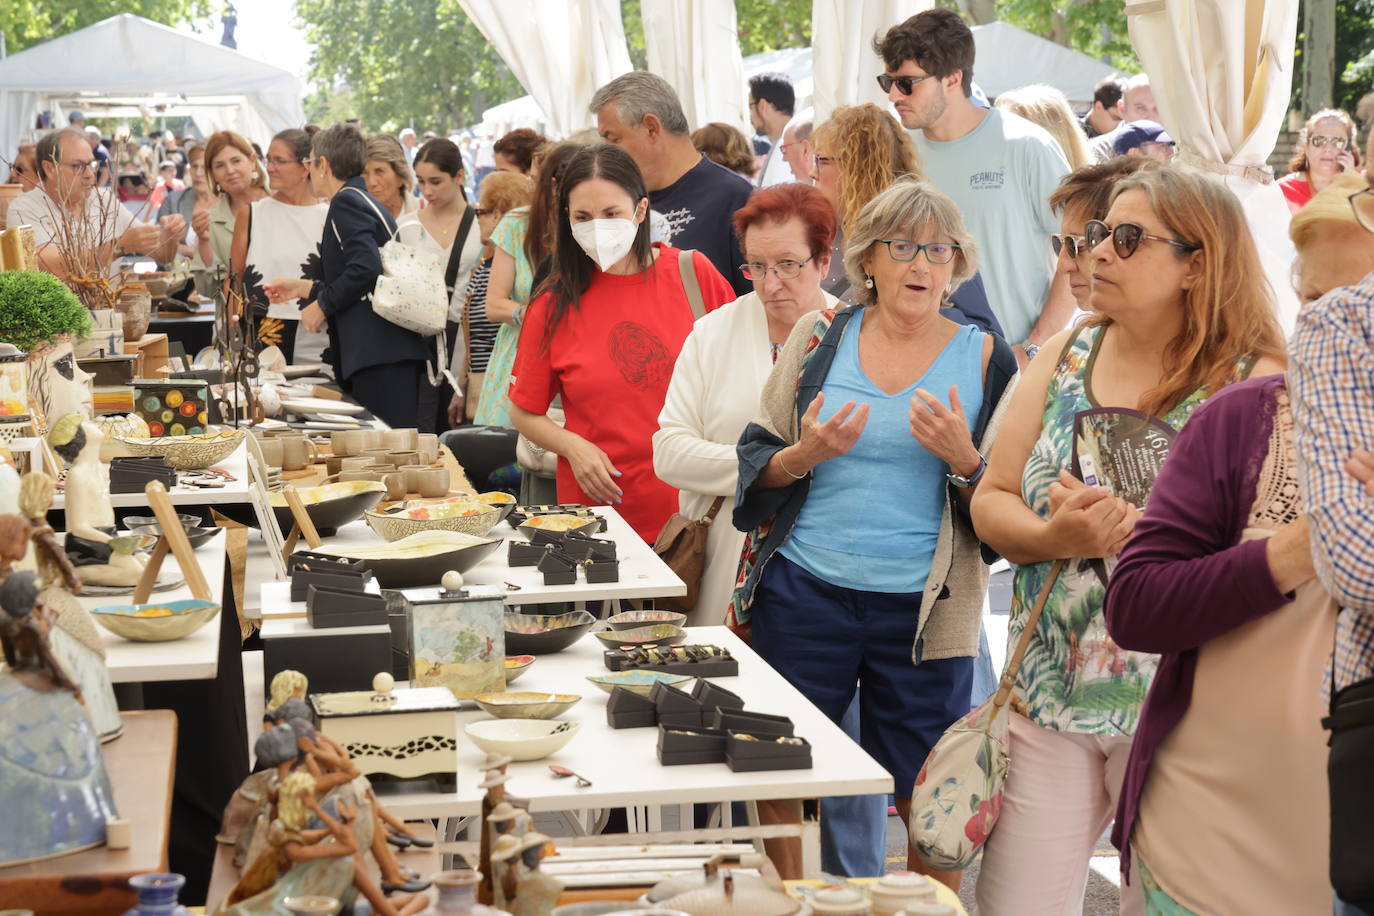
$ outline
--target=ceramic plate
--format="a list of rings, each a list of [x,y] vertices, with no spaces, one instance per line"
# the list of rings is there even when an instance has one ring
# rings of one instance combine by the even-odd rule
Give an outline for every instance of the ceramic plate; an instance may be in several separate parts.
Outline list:
[[[690,676],[656,671],[632,670],[597,676],[587,676],[588,680],[607,693],[611,693],[617,685],[643,696],[648,696],[654,684],[660,682],[673,686],[691,680]]]
[[[298,365],[289,365],[285,366],[280,369],[281,374],[286,378],[290,379],[320,374],[324,368],[324,364],[302,364]]]
[[[336,401],[319,398],[283,398],[281,402],[284,409],[297,413],[318,414],[334,414],[350,416],[365,413],[365,408],[360,405],[345,401]]]

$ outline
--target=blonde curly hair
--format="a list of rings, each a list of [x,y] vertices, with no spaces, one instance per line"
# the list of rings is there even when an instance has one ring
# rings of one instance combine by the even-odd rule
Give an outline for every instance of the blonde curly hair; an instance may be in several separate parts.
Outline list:
[[[288,830],[299,831],[305,827],[309,817],[309,810],[302,798],[302,791],[313,792],[315,787],[315,778],[307,771],[294,771],[286,776],[281,782],[278,789],[278,818]]]
[[[285,702],[293,697],[298,689],[303,699],[308,687],[308,679],[301,672],[289,669],[285,669],[277,673],[271,681],[269,692],[270,696],[265,708],[268,713],[276,712]]]
[[[924,181],[925,175],[913,142],[895,118],[872,103],[837,107],[826,122],[815,129],[812,136],[813,149],[833,159],[840,176],[840,223],[845,236],[850,235],[860,210],[900,178],[907,176]]]

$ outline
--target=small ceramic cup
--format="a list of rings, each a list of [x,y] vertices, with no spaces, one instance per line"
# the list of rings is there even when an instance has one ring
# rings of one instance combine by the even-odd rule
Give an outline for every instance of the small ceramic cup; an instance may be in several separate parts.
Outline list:
[[[387,488],[385,499],[390,500],[400,500],[405,498],[407,491],[404,473],[397,471],[382,475],[382,481]]]
[[[421,463],[417,452],[413,450],[397,451],[390,453],[388,460],[396,466],[401,467],[409,465],[417,465]]]
[[[421,497],[429,498],[442,497],[448,494],[450,481],[448,469],[444,468],[419,468],[415,476],[417,491]]]
[[[438,460],[439,452],[439,437],[435,434],[423,433],[418,435],[418,443],[416,447],[421,463],[427,465],[433,464]]]
[[[383,446],[395,451],[411,451],[416,450],[418,442],[418,430],[413,428],[403,428],[387,430],[381,432]]]
[[[258,445],[264,460],[270,467],[279,468],[283,467],[283,441],[279,438],[267,438],[259,440]]]
[[[344,470],[339,473],[338,478],[339,482],[354,481],[380,481],[382,476],[380,472],[374,470],[362,469],[356,470]]]
[[[361,444],[359,448],[360,451],[368,449],[378,449],[384,447],[383,435],[383,431],[375,429],[364,429],[359,431]]]
[[[363,434],[366,430],[342,430],[333,432],[331,436],[331,452],[337,457],[343,457],[357,455],[364,446]]]
[[[290,435],[280,437],[282,452],[282,467],[286,470],[300,470],[306,468],[317,460],[319,456],[318,450],[313,441],[304,435]]]
[[[397,463],[392,460],[393,456],[393,451],[383,448],[369,448],[360,452],[360,456],[367,458],[370,462],[377,463],[385,463],[394,465]]]
[[[418,493],[419,489],[419,480],[418,475],[422,468],[417,465],[411,465],[397,468],[403,475],[405,486],[408,493]]]

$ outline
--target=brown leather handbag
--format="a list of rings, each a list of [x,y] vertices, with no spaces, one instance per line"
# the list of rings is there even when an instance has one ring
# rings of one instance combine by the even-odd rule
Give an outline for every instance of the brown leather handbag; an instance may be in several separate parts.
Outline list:
[[[693,519],[680,513],[674,513],[663,526],[653,547],[654,551],[663,561],[687,586],[687,592],[684,596],[653,599],[655,607],[688,614],[697,604],[706,555],[709,530],[725,499],[723,495],[715,499],[707,513],[699,519]]]

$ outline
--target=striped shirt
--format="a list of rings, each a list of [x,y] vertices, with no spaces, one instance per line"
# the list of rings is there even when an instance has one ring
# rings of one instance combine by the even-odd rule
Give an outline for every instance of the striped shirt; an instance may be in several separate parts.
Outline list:
[[[1292,364],[1288,373],[1293,402],[1300,482],[1314,541],[1314,563],[1321,582],[1343,610],[1338,619],[1333,677],[1336,689],[1374,674],[1374,498],[1342,467],[1355,448],[1374,449],[1374,276],[1373,272],[1356,285],[1336,289],[1302,309],[1292,343]]]
[[[467,334],[469,353],[469,372],[474,373],[486,373],[499,325],[487,319],[486,304],[488,281],[492,258],[487,258],[474,268],[466,288]]]

